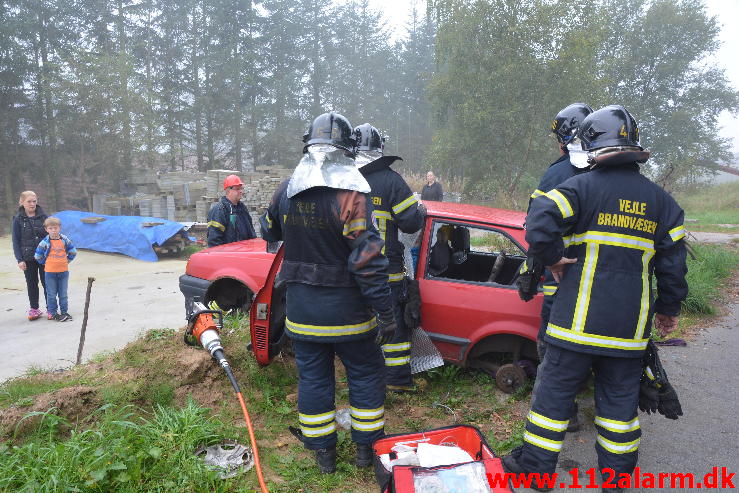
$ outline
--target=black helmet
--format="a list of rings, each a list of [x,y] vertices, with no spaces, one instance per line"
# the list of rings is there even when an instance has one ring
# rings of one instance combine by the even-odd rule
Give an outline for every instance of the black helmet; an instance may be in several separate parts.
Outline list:
[[[385,138],[381,136],[379,131],[374,127],[368,123],[366,123],[356,127],[354,130],[357,138],[357,151],[383,151]]]
[[[622,105],[609,105],[590,114],[582,121],[578,135],[582,143],[583,150],[590,151],[607,147],[636,147],[643,149],[639,142],[639,132],[637,124],[633,117]]]
[[[352,153],[355,151],[356,139],[353,133],[351,124],[345,117],[335,112],[329,112],[321,115],[314,119],[307,132],[303,137],[304,146],[303,151],[305,153],[310,145],[317,144],[328,144],[343,149]]]
[[[593,112],[592,108],[586,104],[582,103],[573,103],[561,110],[556,116],[551,125],[551,131],[555,134],[557,139],[560,144],[564,145],[568,144],[575,135],[581,123],[587,116]]]

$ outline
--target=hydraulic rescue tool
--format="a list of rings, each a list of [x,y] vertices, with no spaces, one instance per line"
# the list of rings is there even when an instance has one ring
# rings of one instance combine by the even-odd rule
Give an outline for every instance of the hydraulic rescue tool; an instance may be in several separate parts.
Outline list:
[[[253,450],[255,466],[259,483],[262,493],[269,493],[263,477],[261,465],[256,441],[252,424],[242,393],[224,353],[219,333],[223,326],[223,316],[221,310],[209,310],[200,301],[194,301],[192,311],[188,321],[188,325],[184,337],[185,343],[192,346],[205,348],[224,370],[235,391],[244,416]]]

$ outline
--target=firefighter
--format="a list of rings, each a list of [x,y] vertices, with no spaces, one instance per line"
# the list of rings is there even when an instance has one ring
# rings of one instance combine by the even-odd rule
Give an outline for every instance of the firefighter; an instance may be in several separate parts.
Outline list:
[[[384,140],[377,129],[368,123],[355,127],[358,142],[356,162],[371,187],[370,193],[373,207],[372,218],[373,224],[386,244],[382,250],[389,260],[389,278],[397,327],[394,338],[382,347],[385,358],[387,389],[398,393],[414,391],[410,365],[411,341],[411,327],[406,327],[404,320],[404,306],[408,292],[408,280],[405,276],[404,257],[404,247],[398,238],[398,231],[411,234],[417,232],[421,229],[425,215],[425,208],[420,205],[404,179],[389,167],[394,161],[402,159],[396,156],[383,156]]]
[[[317,464],[321,473],[334,473],[336,468],[336,444],[334,356],[338,356],[345,366],[349,388],[352,439],[356,444],[356,466],[365,467],[372,465],[373,454],[371,444],[384,433],[384,363],[380,347],[392,338],[396,326],[387,274],[388,260],[382,253],[384,243],[371,224],[370,186],[358,170],[354,160],[355,138],[349,120],[331,111],[315,118],[304,138],[303,157],[289,180],[280,185],[260,223],[264,239],[269,242],[284,241],[285,255],[279,278],[287,283],[286,332],[291,339],[299,374],[298,401],[300,436],[306,448],[315,451]]]
[[[582,120],[593,111],[591,107],[583,103],[573,103],[561,110],[555,117],[550,127],[557,140],[560,157],[550,165],[541,180],[536,190],[532,193],[529,204],[533,199],[546,193],[570,178],[582,172],[587,171],[588,163],[575,136]],[[557,289],[557,285],[550,271],[545,270],[544,275],[543,289],[544,299],[541,312],[541,322],[537,339],[537,349],[540,362],[544,357],[546,346],[544,336],[549,319],[549,314]],[[574,432],[580,429],[577,404],[575,401],[567,432]],[[573,152],[571,157],[570,148]]]
[[[639,173],[639,166],[649,158],[649,152],[640,146],[638,124],[623,106],[608,106],[588,115],[581,124],[578,134],[591,166],[590,172],[577,175],[532,201],[527,219],[526,239],[530,247],[529,254],[550,269],[559,286],[551,311],[544,339],[548,345],[527,419],[523,445],[504,458],[504,465],[510,473],[553,473],[565,434],[574,398],[592,371],[595,379],[596,428],[598,433],[595,447],[600,469],[611,468],[617,474],[631,474],[636,465],[641,432],[637,415],[642,358],[650,335],[652,313],[655,325],[661,332],[668,333],[676,328],[681,303],[687,293],[683,211],[668,193]],[[656,278],[657,298],[652,302],[652,277]],[[562,257],[567,245],[572,258]]]
[[[220,200],[212,206],[209,212],[207,237],[208,247],[249,239],[256,238],[256,234],[248,211],[241,201],[244,193],[244,182],[236,175],[229,175],[224,180],[223,187],[225,194]]]

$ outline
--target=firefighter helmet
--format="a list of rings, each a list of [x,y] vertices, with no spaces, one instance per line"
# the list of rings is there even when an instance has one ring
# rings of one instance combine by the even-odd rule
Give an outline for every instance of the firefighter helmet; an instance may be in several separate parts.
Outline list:
[[[643,149],[639,141],[639,131],[637,123],[629,112],[622,105],[609,105],[590,114],[582,121],[578,134],[585,152],[607,147],[636,147]]]
[[[357,151],[378,151],[382,153],[384,146],[385,138],[381,136],[377,128],[368,123],[366,123],[356,127],[354,130],[357,140]]]
[[[345,150],[352,153],[355,153],[356,140],[350,123],[347,118],[335,112],[329,112],[321,115],[314,119],[307,132],[303,137],[304,146],[303,151],[305,153],[310,145],[319,144],[328,144]]]
[[[551,125],[551,130],[555,135],[558,141],[562,146],[566,146],[570,142],[577,132],[579,126],[586,117],[593,112],[592,108],[586,104],[582,103],[573,103],[561,110],[556,116]]]
[[[223,185],[223,189],[225,190],[231,187],[238,186],[243,186],[244,184],[239,176],[232,174],[233,175],[228,175],[224,180]]]

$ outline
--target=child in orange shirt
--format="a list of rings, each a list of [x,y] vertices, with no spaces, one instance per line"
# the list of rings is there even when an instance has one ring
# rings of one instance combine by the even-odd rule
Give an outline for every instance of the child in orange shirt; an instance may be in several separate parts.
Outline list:
[[[47,298],[47,319],[64,322],[73,320],[68,311],[68,300],[67,291],[69,275],[68,265],[76,256],[76,249],[69,238],[61,233],[61,221],[55,217],[48,217],[43,224],[48,234],[39,244],[36,249],[34,257],[39,264],[45,265],[45,274]],[[57,315],[57,296],[60,313]]]

